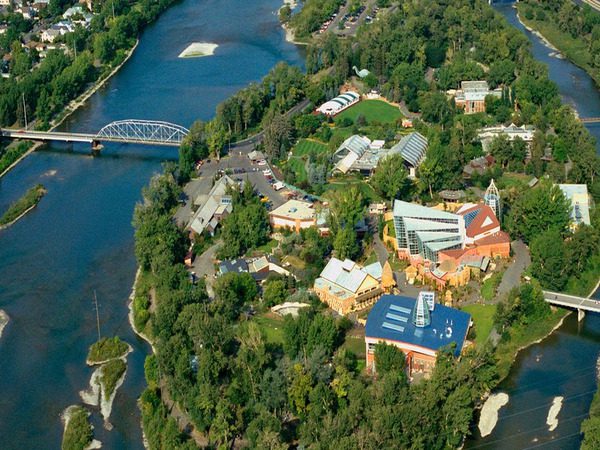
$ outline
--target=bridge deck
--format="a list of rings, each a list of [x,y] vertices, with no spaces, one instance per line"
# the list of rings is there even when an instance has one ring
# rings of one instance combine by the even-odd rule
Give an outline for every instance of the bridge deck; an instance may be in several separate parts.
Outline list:
[[[600,300],[596,300],[588,298],[580,297],[567,294],[549,291],[543,291],[545,301],[553,305],[595,312],[600,312]]]

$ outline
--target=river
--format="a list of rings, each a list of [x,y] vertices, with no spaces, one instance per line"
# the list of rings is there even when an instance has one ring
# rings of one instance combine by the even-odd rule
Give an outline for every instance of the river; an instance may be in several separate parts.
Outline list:
[[[600,315],[589,313],[581,323],[577,323],[577,314],[571,314],[560,328],[547,339],[520,352],[507,379],[496,389],[509,395],[509,403],[500,410],[498,423],[492,434],[482,439],[476,429],[464,448],[471,449],[525,449],[542,448],[546,450],[563,450],[578,449],[581,441],[579,431],[581,423],[587,415],[592,397],[596,389],[596,361],[600,352]],[[525,29],[519,22],[514,8],[510,5],[499,4],[494,7],[504,15],[511,24],[524,32],[532,43],[532,50],[536,59],[548,65],[550,78],[558,85],[563,101],[574,107],[582,117],[600,117],[600,93],[589,76],[585,72],[568,61],[551,56],[552,51],[536,36]],[[550,433],[546,420],[553,399],[558,396],[564,396],[563,406],[558,415],[558,427]],[[596,137],[598,149],[600,153],[600,124],[588,125],[588,129]],[[600,299],[600,289],[592,297]]]
[[[108,144],[100,157],[91,157],[87,146],[48,148],[30,155],[0,181],[0,211],[36,183],[42,182],[49,192],[36,209],[12,227],[0,233],[0,308],[6,310],[11,319],[0,342],[0,449],[36,449],[59,448],[62,434],[60,414],[68,405],[80,402],[78,391],[87,388],[92,370],[84,365],[87,349],[97,338],[92,294],[97,291],[102,335],[118,334],[133,345],[135,351],[129,356],[127,377],[116,398],[111,419],[116,428],[109,432],[104,430],[96,408],[92,417],[96,435],[108,449],[143,449],[136,399],[144,388],[143,363],[150,348],[132,333],[127,318],[127,303],[136,270],[133,247],[132,211],[143,187],[166,159],[177,159],[177,149]],[[302,66],[303,58],[297,47],[286,42],[275,14],[282,0],[184,0],[171,8],[143,33],[138,47],[131,59],[105,86],[63,124],[62,129],[92,133],[113,120],[131,118],[165,120],[188,127],[196,119],[210,119],[217,104],[250,82],[258,80],[280,60]],[[193,41],[213,42],[219,45],[214,57],[181,59],[176,56]]]

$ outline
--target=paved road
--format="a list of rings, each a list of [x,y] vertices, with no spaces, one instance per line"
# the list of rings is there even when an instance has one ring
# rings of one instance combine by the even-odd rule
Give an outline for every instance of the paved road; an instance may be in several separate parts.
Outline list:
[[[198,278],[204,278],[206,282],[206,287],[209,298],[214,298],[213,284],[215,277],[215,270],[214,265],[216,258],[216,253],[221,243],[216,243],[210,247],[201,255],[194,260],[191,270],[195,273]]]
[[[498,287],[496,300],[502,299],[511,289],[521,284],[521,276],[523,272],[531,263],[531,259],[528,247],[521,241],[518,240],[512,242],[511,246],[513,253],[513,260],[512,262],[504,273],[503,277]]]
[[[378,222],[379,218],[375,217],[370,220],[370,225],[373,231],[373,248],[378,258],[379,261],[383,266],[388,259],[389,255],[388,250],[385,245],[381,240],[379,236],[378,229]]]

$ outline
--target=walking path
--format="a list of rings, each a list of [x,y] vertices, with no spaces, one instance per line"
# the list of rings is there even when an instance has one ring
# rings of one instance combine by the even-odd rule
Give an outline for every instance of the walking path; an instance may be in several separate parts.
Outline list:
[[[498,287],[495,299],[496,301],[502,299],[513,288],[519,285],[521,281],[521,276],[523,272],[531,263],[531,259],[528,247],[520,240],[516,240],[511,243],[511,247],[514,257],[513,261],[506,270]]]

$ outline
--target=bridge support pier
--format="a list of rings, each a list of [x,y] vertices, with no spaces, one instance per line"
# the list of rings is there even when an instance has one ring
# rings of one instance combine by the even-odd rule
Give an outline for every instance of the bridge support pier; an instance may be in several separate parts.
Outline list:
[[[584,319],[585,315],[585,311],[583,309],[579,309],[577,310],[578,314],[578,322],[580,322]]]
[[[93,140],[91,144],[92,148],[92,153],[95,155],[99,154],[100,152],[103,148],[103,146],[100,141],[96,140]]]

